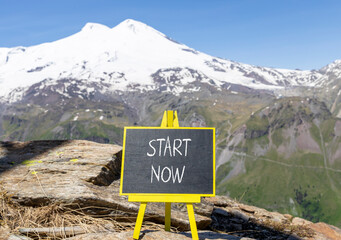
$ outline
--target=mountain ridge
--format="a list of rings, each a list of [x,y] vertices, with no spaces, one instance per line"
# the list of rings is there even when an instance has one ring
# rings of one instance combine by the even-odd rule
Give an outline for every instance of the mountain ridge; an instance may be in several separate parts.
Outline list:
[[[81,31],[63,39],[30,47],[0,48],[0,100],[7,102],[13,102],[20,101],[28,88],[34,84],[44,81],[52,86],[58,80],[67,78],[82,79],[99,85],[106,84],[108,93],[120,91],[144,91],[157,90],[181,93],[186,87],[188,91],[198,91],[191,83],[196,81],[205,82],[219,89],[228,88],[231,84],[235,84],[255,89],[274,91],[294,86],[313,87],[323,85],[326,78],[324,74],[328,74],[339,67],[340,63],[338,59],[323,71],[303,71],[260,67],[236,62],[211,56],[174,41],[164,34],[145,24],[134,20],[128,19],[112,28],[96,23],[87,23]],[[161,83],[158,79],[162,79]]]

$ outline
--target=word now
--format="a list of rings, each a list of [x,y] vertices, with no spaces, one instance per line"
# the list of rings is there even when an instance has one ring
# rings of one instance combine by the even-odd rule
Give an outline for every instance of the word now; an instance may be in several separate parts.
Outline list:
[[[149,145],[152,150],[152,152],[147,152],[147,156],[152,157],[158,152],[158,156],[164,156],[168,155],[171,157],[175,157],[177,152],[178,155],[184,156],[182,155],[187,156],[188,142],[189,142],[193,141],[189,138],[183,139],[174,139],[172,142],[169,138],[167,135],[167,139],[163,138],[153,139],[149,141]],[[183,147],[181,146],[184,145]]]
[[[185,170],[185,166],[183,166],[181,175],[180,177],[179,168],[175,168],[175,171],[173,167],[174,166],[169,167],[165,167],[161,170],[160,166],[158,166],[157,171],[155,169],[153,165],[151,165],[151,183],[153,183],[154,175],[155,177],[157,182],[160,182],[160,180],[165,183],[169,182],[171,179],[174,184],[177,180],[179,184],[180,182],[181,184]]]

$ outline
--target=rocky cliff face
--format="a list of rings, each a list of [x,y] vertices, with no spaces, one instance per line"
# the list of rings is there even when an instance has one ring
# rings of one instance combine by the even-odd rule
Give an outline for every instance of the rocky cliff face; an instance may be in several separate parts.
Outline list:
[[[121,147],[114,145],[97,143],[86,141],[73,140],[67,141],[0,142],[0,181],[1,185],[0,204],[0,239],[37,239],[43,237],[51,239],[69,238],[74,239],[130,239],[139,205],[138,203],[128,202],[126,197],[119,195],[119,178],[121,159]],[[322,223],[313,223],[290,215],[273,212],[239,203],[227,197],[215,197],[211,198],[203,198],[201,203],[194,206],[200,239],[339,239],[341,235],[341,229]],[[189,226],[186,209],[183,204],[172,204],[172,232],[166,232],[162,231],[164,220],[164,205],[160,203],[149,203],[147,209],[141,239],[190,239]]]

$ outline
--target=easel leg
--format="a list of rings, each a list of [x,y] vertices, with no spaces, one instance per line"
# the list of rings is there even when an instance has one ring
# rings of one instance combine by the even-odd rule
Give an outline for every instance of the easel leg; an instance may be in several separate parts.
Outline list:
[[[170,202],[166,202],[165,205],[165,231],[170,231],[171,221],[171,204]]]
[[[195,240],[199,240],[198,235],[196,223],[195,218],[194,212],[193,205],[192,203],[187,203],[187,208],[188,214],[190,225],[192,235],[192,239]]]
[[[145,202],[141,202],[137,218],[136,223],[134,230],[133,238],[135,239],[139,239],[139,236],[142,224],[145,211],[147,203]]]

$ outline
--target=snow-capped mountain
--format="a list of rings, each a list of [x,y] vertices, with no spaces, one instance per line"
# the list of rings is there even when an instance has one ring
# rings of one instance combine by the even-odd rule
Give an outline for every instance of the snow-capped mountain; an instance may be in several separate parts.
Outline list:
[[[181,127],[216,127],[217,191],[238,198],[246,193],[248,201],[254,201],[275,211],[292,208],[293,214],[300,213],[319,221],[341,219],[337,213],[327,220],[331,202],[339,203],[340,178],[336,179],[331,170],[341,164],[341,60],[337,60],[319,70],[306,71],[279,69],[254,66],[210,56],[171,39],[162,33],[140,22],[127,20],[112,28],[93,23],[86,24],[80,32],[60,40],[29,47],[0,48],[0,141],[10,141],[73,139],[82,139],[105,143],[122,144],[124,126],[159,126],[165,109],[177,110]],[[278,183],[283,183],[280,188],[287,190],[278,199],[265,193],[261,200],[258,193],[263,189],[278,189]],[[321,196],[331,201],[323,203]],[[239,179],[252,179],[251,183]],[[64,157],[60,161],[70,161]],[[314,187],[314,194],[309,192]],[[333,209],[341,208],[338,204]],[[275,182],[267,179],[278,179]]]
[[[68,97],[72,93],[80,96],[85,93],[91,94],[94,88],[102,93],[108,93],[116,91],[143,91],[154,90],[167,91],[177,94],[186,91],[199,91],[198,87],[189,87],[189,84],[197,81],[215,86],[217,89],[230,88],[233,83],[251,88],[272,90],[282,88],[286,86],[320,86],[325,78],[323,72],[277,69],[248,65],[214,57],[198,51],[171,39],[162,33],[143,23],[129,19],[112,28],[94,23],[87,23],[80,32],[60,40],[29,47],[0,48],[0,99],[12,102],[21,100],[28,90],[34,88],[39,95],[38,90],[51,86],[58,85],[58,91]]]

